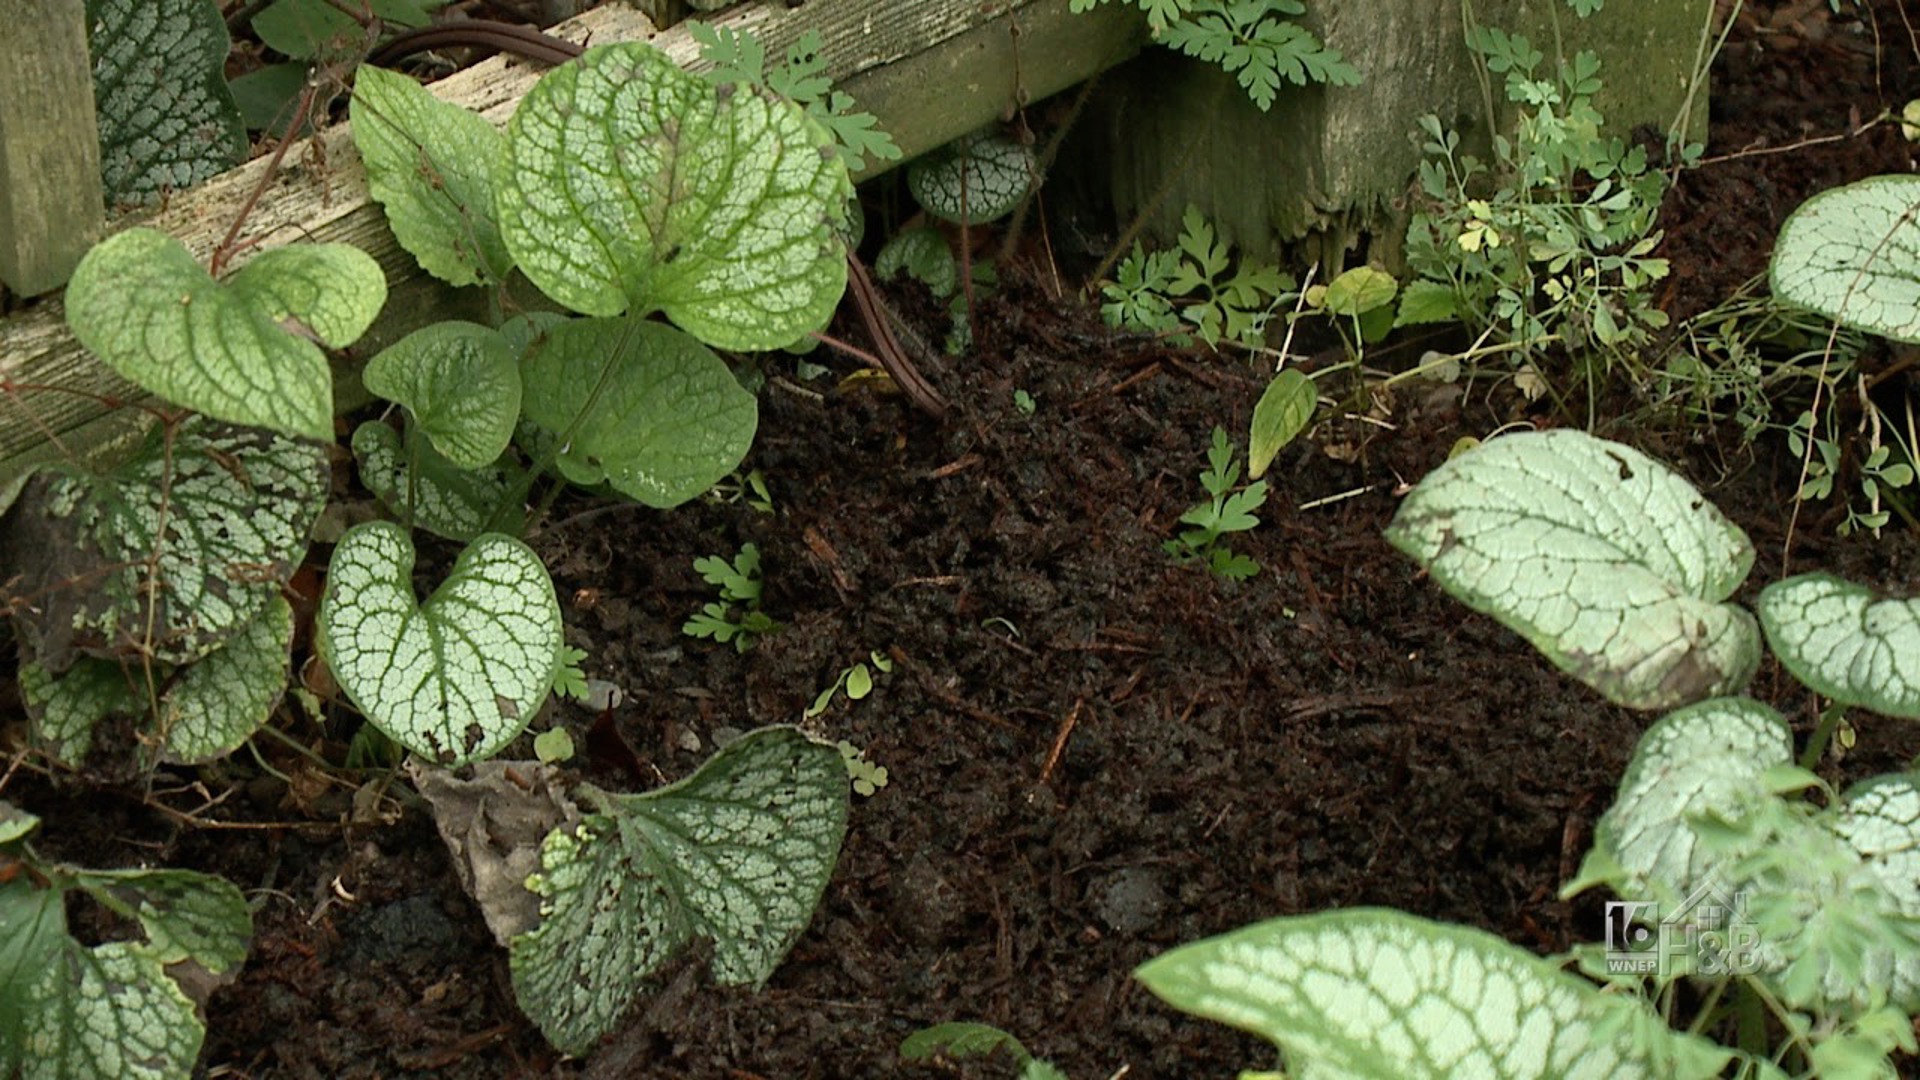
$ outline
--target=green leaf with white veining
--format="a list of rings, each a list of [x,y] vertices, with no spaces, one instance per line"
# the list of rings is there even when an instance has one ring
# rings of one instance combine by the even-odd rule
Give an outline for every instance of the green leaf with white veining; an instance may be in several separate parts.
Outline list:
[[[293,625],[292,610],[284,599],[275,595],[266,608],[218,650],[187,667],[162,697],[157,733],[164,760],[193,765],[217,759],[237,749],[269,720],[288,683]]]
[[[1793,759],[1792,733],[1779,713],[1747,698],[1707,701],[1664,717],[1643,735],[1614,804],[1600,819],[1580,885],[1606,884],[1623,897],[1655,903],[1641,918],[1655,971],[1663,981],[1693,972],[1718,977],[1733,973],[1763,976],[1786,1004],[1828,1015],[1855,1015],[1875,1005],[1875,993],[1907,1009],[1920,1002],[1920,795],[1911,776],[1883,776],[1854,788],[1831,810],[1776,793],[1777,776]]]
[[[74,876],[74,885],[111,906],[130,912],[149,939],[142,950],[163,963],[174,963],[190,958],[215,975],[236,969],[245,959],[253,925],[247,900],[236,886],[222,878],[184,870],[136,870],[108,871],[84,870]]]
[[[0,581],[18,575],[17,587],[43,599],[30,610],[17,612],[14,621],[31,656],[55,671],[65,668],[77,653],[109,658],[147,654],[167,664],[189,663],[212,651],[266,608],[306,553],[310,531],[325,502],[330,476],[323,449],[255,429],[234,428],[196,418],[179,425],[170,439],[157,427],[134,456],[103,475],[68,467],[48,468],[35,477],[6,521],[0,544]]]
[[[168,973],[166,966],[191,959],[211,973],[230,971],[244,959],[252,922],[246,902],[237,888],[221,879],[186,871],[72,871],[62,867],[49,887],[27,874],[0,886],[0,1075],[49,1080],[94,1080],[101,1077],[182,1080],[190,1076],[204,1033],[192,1002]],[[119,941],[88,948],[67,934],[64,895],[76,887],[141,925],[148,941]]]
[[[243,161],[248,147],[242,116],[223,74],[231,40],[215,0],[88,0],[86,5],[104,188],[109,202],[145,202],[186,189]]]
[[[0,844],[8,844],[20,840],[33,831],[39,825],[39,817],[20,809],[4,799],[0,799]]]
[[[713,942],[712,975],[721,985],[760,985],[770,976],[812,918],[837,860],[848,814],[846,773],[839,751],[786,726],[753,731],[720,750],[693,775],[643,796],[593,793],[605,812],[587,816],[577,831],[555,830],[542,845],[543,870],[527,883],[542,899],[541,926],[512,940],[510,958],[516,998],[553,1044],[567,1053],[583,1054],[625,1013],[649,976],[697,938]]]
[[[1775,296],[1863,330],[1908,343],[1920,343],[1920,224],[1915,221],[1915,209],[1920,206],[1920,176],[1893,175],[1873,177],[1820,193],[1800,205],[1782,225],[1770,267],[1771,288]]]
[[[450,575],[423,605],[411,586],[415,554],[408,532],[391,522],[372,522],[351,528],[335,549],[316,623],[321,648],[341,688],[375,726],[406,749],[445,766],[491,757],[521,732],[549,693],[561,641],[561,616],[552,583],[538,557],[519,540],[496,534],[481,535],[461,553]]]
[[[737,467],[750,447],[757,424],[757,403],[713,352],[687,333],[654,321],[631,315],[622,319],[577,319],[553,326],[545,343],[530,353],[523,367],[526,417],[548,431],[561,435],[568,447],[558,464],[574,482],[591,485],[604,481],[630,497],[657,508],[670,508],[702,494]]]
[[[357,68],[351,112],[354,139],[366,164],[370,192],[385,210],[397,240],[427,272],[456,286],[501,282],[512,266],[495,214],[493,171],[506,150],[505,135],[477,113],[442,100],[407,76],[370,66]]]
[[[1871,986],[1883,990],[1889,1003],[1909,1014],[1920,1008],[1920,779],[1911,773],[1875,777],[1848,790],[1830,823],[1831,831],[1861,860],[1857,881],[1883,907],[1882,920],[1898,920],[1901,926],[1869,925],[1859,944],[1859,956],[1847,969],[1831,965],[1824,987],[1826,999],[1862,1008],[1868,1003],[1862,989]],[[1832,912],[1835,904],[1814,905],[1822,912]]]
[[[274,248],[260,254],[228,278],[226,284],[232,295],[291,335],[334,349],[343,349],[357,341],[379,314],[386,300],[385,274],[371,256],[351,245],[299,243]]]
[[[948,222],[979,224],[993,221],[1012,212],[1029,193],[1037,168],[1032,149],[991,128],[965,136],[917,160],[908,167],[907,186],[918,203],[931,214]]]
[[[261,254],[224,283],[215,282],[178,240],[149,228],[134,228],[107,238],[88,252],[74,272],[66,294],[66,317],[77,338],[126,378],[173,403],[229,421],[322,440],[332,438],[332,378],[326,358],[310,337],[334,348],[343,348],[362,334],[385,302],[385,276],[367,254],[347,245],[295,245]]]
[[[468,542],[483,531],[512,491],[509,470],[492,464],[477,470],[463,470],[443,458],[429,443],[419,446],[418,476],[412,474],[400,434],[384,422],[375,420],[362,423],[353,434],[352,447],[363,483],[397,516],[406,513],[411,482],[413,524],[450,539]],[[517,532],[525,516],[517,506],[499,515],[497,528],[510,534]]]
[[[20,1055],[33,1017],[27,1001],[34,986],[51,970],[70,940],[67,936],[62,891],[37,885],[31,875],[23,874],[0,886],[0,1076],[13,1077],[20,1064]]]
[[[372,358],[363,376],[368,391],[407,407],[419,429],[445,458],[460,468],[474,470],[493,463],[507,446],[520,413],[522,397],[521,373],[508,340],[491,328],[461,321],[444,321],[415,331]]]
[[[1595,826],[1594,849],[1608,853],[1627,875],[1636,899],[1647,896],[1671,901],[1685,899],[1704,884],[1718,884],[1724,855],[1704,846],[1690,823],[1697,818],[1742,821],[1759,802],[1776,798],[1765,780],[1768,769],[1793,761],[1792,734],[1783,718],[1770,707],[1746,698],[1720,698],[1699,703],[1664,716],[1642,736],[1613,803]]]
[[[1868,589],[1826,574],[1805,574],[1774,583],[1763,590],[1755,607],[1770,646],[1786,668],[1799,680],[1820,693],[1844,704],[1861,706],[1893,717],[1920,718],[1920,599],[1882,599]]]
[[[599,46],[543,77],[522,102],[508,129],[508,161],[500,178],[499,207],[507,247],[523,271],[549,296],[572,310],[599,316],[664,311],[674,322],[712,346],[736,349],[777,349],[826,324],[845,289],[844,252],[833,232],[851,188],[845,165],[826,133],[790,102],[744,87],[716,87],[676,66],[664,53],[640,42]]]
[[[952,1060],[990,1056],[1003,1049],[1015,1064],[1024,1067],[1032,1060],[1032,1055],[1016,1036],[984,1023],[954,1021],[941,1023],[915,1032],[902,1041],[899,1051],[901,1059],[911,1061],[930,1061],[940,1058]]]
[[[280,0],[254,16],[251,25],[256,34],[271,48],[293,58],[306,60],[367,45],[367,31],[360,23],[328,0]],[[370,0],[371,12],[389,27],[417,27],[428,22],[427,6],[419,0]],[[353,7],[364,7],[363,0],[353,0]]]
[[[1249,431],[1248,477],[1256,480],[1262,477],[1279,451],[1292,442],[1311,422],[1317,406],[1317,394],[1312,380],[1293,367],[1280,372],[1272,379],[1255,406]]]
[[[18,680],[27,709],[34,743],[53,758],[70,766],[79,766],[91,749],[95,728],[110,715],[130,715],[138,710],[142,700],[117,662],[82,656],[64,673],[54,676],[38,663],[23,663]]]
[[[900,231],[888,240],[876,257],[874,265],[875,276],[883,280],[892,278],[903,272],[927,285],[936,298],[945,298],[953,293],[958,284],[958,265],[946,237],[936,227],[924,226]]]
[[[1569,429],[1504,436],[1437,467],[1404,501],[1385,534],[1391,544],[1420,563],[1449,594],[1520,634],[1557,666],[1624,707],[1666,709],[1739,690],[1752,677],[1760,657],[1759,631],[1750,613],[1724,601],[1745,578],[1754,556],[1750,540],[1683,478],[1632,448]]]
[[[1732,1054],[1705,1041],[1670,1030],[1638,999],[1600,993],[1596,987],[1513,945],[1479,930],[1430,922],[1395,910],[1352,909],[1264,922],[1170,951],[1137,968],[1134,976],[1174,1007],[1270,1039],[1285,1051],[1292,1074],[1310,1078],[1378,1078],[1382,1080],[1452,1080],[1459,1077],[1541,1080],[1676,1080],[1717,1076]]]
[[[289,680],[292,610],[285,600],[275,595],[263,610],[213,652],[170,675],[164,668],[155,675],[163,688],[158,697],[158,715],[152,715],[139,669],[124,670],[118,662],[83,656],[61,675],[52,677],[37,663],[22,668],[21,681],[36,744],[61,762],[77,767],[92,749],[95,729],[109,715],[133,719],[140,753],[156,747],[162,760],[194,765],[228,755],[268,721]]]
[[[1857,787],[1832,809],[1822,811],[1799,799],[1760,806],[1748,821],[1736,822],[1744,843],[1725,873],[1731,916],[1723,920],[1728,942],[1741,941],[1750,970],[1764,977],[1784,1004],[1822,1016],[1855,1017],[1890,1001],[1904,1011],[1920,996],[1920,883],[1913,875],[1920,867],[1913,851],[1920,842],[1920,800],[1910,776],[1882,776]]]
[[[91,1080],[95,1078],[187,1080],[197,1057],[205,1033],[193,1003],[166,973],[163,962],[138,943],[116,942],[88,949],[68,937],[52,964],[27,992],[28,1033],[24,1041],[22,1080]]]

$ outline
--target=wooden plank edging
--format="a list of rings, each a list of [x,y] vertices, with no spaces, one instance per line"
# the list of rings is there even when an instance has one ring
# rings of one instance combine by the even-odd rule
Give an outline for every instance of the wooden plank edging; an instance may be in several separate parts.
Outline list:
[[[865,109],[873,112],[910,158],[994,120],[1010,107],[1015,93],[1013,54],[1019,52],[1020,85],[1033,100],[1072,86],[1136,52],[1144,38],[1137,12],[1112,4],[1087,14],[1070,14],[1067,0],[813,0],[798,9],[761,3],[734,9],[713,22],[756,34],[774,59],[810,29],[822,33],[827,73]],[[374,255],[387,273],[391,296],[381,320],[352,352],[362,359],[428,321],[474,313],[479,291],[453,289],[425,276],[393,239],[380,207],[369,199],[363,168],[344,121],[289,149],[278,172],[248,216],[241,240],[248,252],[304,240],[351,243]],[[139,418],[110,412],[91,398],[57,389],[0,396],[0,485],[29,465],[107,443]],[[66,328],[62,304],[55,297],[0,323],[0,377],[35,386],[70,388],[92,395],[137,399],[142,395],[81,347]],[[176,197],[160,211],[114,222],[116,228],[141,223],[169,232],[205,262],[271,163],[261,157]],[[433,91],[502,125],[545,68],[498,56],[432,84]],[[579,43],[647,40],[685,66],[693,66],[700,49],[683,27],[659,33],[638,10],[611,3],[554,28],[553,33]]]

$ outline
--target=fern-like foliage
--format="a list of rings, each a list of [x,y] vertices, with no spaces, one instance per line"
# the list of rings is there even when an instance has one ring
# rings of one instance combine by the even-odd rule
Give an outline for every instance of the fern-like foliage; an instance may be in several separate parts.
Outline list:
[[[1236,0],[1196,7],[1186,20],[1170,25],[1161,39],[1170,47],[1209,62],[1217,63],[1232,74],[1262,112],[1270,109],[1283,78],[1297,86],[1312,83],[1356,85],[1360,74],[1341,55],[1299,24],[1282,16],[1303,14],[1306,8],[1297,0]]]
[[[1360,74],[1344,57],[1291,18],[1306,13],[1302,0],[1128,0],[1143,9],[1156,39],[1166,46],[1220,66],[1233,75],[1261,111],[1270,110],[1283,80],[1300,86],[1315,83],[1352,86],[1360,81]],[[1108,0],[1070,0],[1070,11],[1086,11]]]
[[[1150,29],[1157,35],[1184,17],[1187,12],[1197,6],[1204,6],[1208,0],[1127,0],[1147,13]],[[1070,0],[1069,8],[1071,12],[1079,13],[1088,11],[1109,1],[1107,0]]]
[[[800,105],[833,135],[851,171],[863,170],[867,156],[882,160],[898,160],[903,154],[888,134],[878,129],[876,119],[871,113],[856,111],[851,96],[833,87],[820,52],[824,44],[818,31],[809,31],[789,48],[784,63],[769,72],[765,48],[755,35],[690,20],[686,26],[702,48],[702,58],[715,65],[706,77],[716,85],[738,84],[768,89]]]

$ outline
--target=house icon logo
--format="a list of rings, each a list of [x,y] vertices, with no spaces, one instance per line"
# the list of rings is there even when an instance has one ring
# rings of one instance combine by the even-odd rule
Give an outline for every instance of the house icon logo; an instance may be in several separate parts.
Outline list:
[[[1688,974],[1714,977],[1755,972],[1760,969],[1760,936],[1748,913],[1746,893],[1712,880],[1702,883],[1667,911],[1654,901],[1610,901],[1605,904],[1605,959],[1608,972],[1626,974],[1657,974],[1665,978]]]

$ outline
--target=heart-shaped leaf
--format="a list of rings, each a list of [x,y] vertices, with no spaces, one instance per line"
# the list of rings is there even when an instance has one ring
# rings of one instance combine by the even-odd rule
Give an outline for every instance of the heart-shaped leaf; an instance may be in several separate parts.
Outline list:
[[[194,418],[168,434],[157,428],[132,458],[100,476],[65,467],[37,474],[7,518],[0,548],[0,581],[17,576],[15,587],[40,601],[14,614],[31,656],[51,670],[65,670],[78,652],[107,658],[144,654],[166,664],[189,663],[207,654],[264,611],[304,556],[312,527],[325,502],[330,474],[323,449],[253,429],[237,429]]]
[[[368,391],[407,407],[419,429],[448,461],[463,469],[476,470],[493,463],[506,448],[520,414],[522,396],[521,373],[508,339],[490,328],[466,322],[445,321],[415,331],[373,357],[362,376]]]
[[[1699,703],[1661,717],[1642,737],[1621,782],[1616,800],[1595,826],[1594,851],[1605,853],[1624,871],[1636,897],[1647,896],[1682,901],[1703,885],[1716,884],[1723,856],[1702,845],[1690,822],[1703,818],[1742,820],[1756,803],[1776,798],[1766,780],[1768,770],[1792,762],[1792,733],[1781,716],[1770,707],[1746,698],[1720,698]]]
[[[190,958],[215,975],[236,969],[245,960],[251,928],[250,905],[237,887],[222,878],[184,870],[80,870],[73,875],[72,884],[101,902],[130,914],[148,938],[142,950],[163,963],[171,964]]]
[[[244,956],[252,925],[245,898],[228,881],[183,871],[82,872],[44,888],[26,874],[0,886],[0,1031],[0,1074],[31,1080],[66,1080],[83,1076],[168,1080],[190,1076],[205,1033],[195,1007],[167,967],[190,958],[214,974],[231,970]],[[85,946],[68,934],[62,898],[72,887],[86,891],[136,918],[150,939]]]
[[[550,1041],[564,1052],[583,1054],[624,1014],[648,977],[697,938],[713,942],[712,975],[720,984],[758,986],[768,978],[812,918],[838,857],[848,814],[847,775],[839,751],[786,726],[754,731],[723,748],[690,777],[643,796],[590,792],[605,812],[587,815],[577,830],[557,829],[542,844],[543,871],[526,884],[543,898],[541,926],[513,940],[510,959],[516,998]]]
[[[1770,285],[1775,296],[1847,324],[1903,342],[1920,343],[1920,266],[1913,253],[1920,248],[1920,227],[1912,212],[1920,200],[1920,177],[1903,175],[1873,177],[1817,194],[1799,206],[1782,225],[1770,268]]]
[[[366,164],[370,192],[385,210],[396,238],[427,272],[456,286],[503,281],[512,265],[495,216],[493,171],[506,149],[505,136],[479,114],[440,99],[407,76],[365,64],[357,69],[351,111],[354,139]]]
[[[1815,780],[1791,767],[1793,736],[1779,713],[1747,698],[1706,701],[1661,718],[1642,738],[1613,805],[1597,823],[1594,848],[1570,893],[1600,883],[1636,902],[1629,910],[1640,929],[1611,941],[1642,941],[1643,962],[1663,981],[1689,973],[1764,976],[1786,1003],[1827,1015],[1855,1015],[1886,999],[1905,1009],[1920,999],[1920,795],[1913,776],[1885,776],[1863,783],[1828,809],[1778,793]]]
[[[1751,614],[1724,601],[1746,576],[1754,555],[1749,539],[1679,475],[1633,449],[1570,429],[1505,436],[1454,458],[1432,472],[1408,495],[1385,533],[1390,543],[1419,562],[1448,593],[1520,634],[1558,666],[1620,705],[1643,709],[1667,708],[1737,691],[1751,678],[1760,657],[1759,633]]]
[[[991,129],[965,136],[915,161],[908,169],[907,180],[910,193],[930,213],[948,222],[979,224],[993,221],[1013,211],[1029,192],[1038,169],[1031,148]]]
[[[92,748],[95,729],[107,716],[134,718],[139,735],[135,746],[156,749],[159,760],[193,764],[214,760],[235,750],[268,721],[287,684],[292,630],[292,608],[277,595],[261,613],[215,651],[159,681],[165,688],[158,697],[158,715],[152,714],[143,678],[116,662],[84,656],[62,675],[54,676],[35,663],[22,667],[21,688],[32,718],[35,741],[54,758],[77,767]]]
[[[1135,969],[1135,977],[1174,1007],[1267,1038],[1285,1050],[1291,1075],[1369,1080],[1436,1080],[1468,1076],[1516,1080],[1673,1080],[1717,1077],[1733,1054],[1700,1038],[1671,1030],[1639,998],[1608,994],[1547,962],[1481,930],[1435,923],[1396,911],[1361,908],[1273,920],[1172,950]]]
[[[493,465],[476,470],[462,470],[441,456],[430,444],[418,446],[417,475],[408,461],[400,434],[385,423],[375,420],[360,424],[351,439],[362,482],[396,515],[405,515],[411,507],[413,524],[444,537],[465,542],[476,538],[497,516],[499,530],[517,532],[524,518],[518,506],[502,512],[501,507],[512,491],[508,470]]]
[[[237,423],[328,441],[332,438],[332,379],[326,358],[310,338],[343,349],[362,334],[386,301],[385,278],[375,260],[348,245],[296,245],[262,253],[224,284],[215,282],[177,239],[155,230],[135,228],[108,238],[89,251],[74,272],[66,294],[66,316],[75,336],[123,376],[175,404]]]
[[[1761,624],[1776,655],[1795,677],[1818,692],[1844,704],[1862,706],[1890,716],[1920,718],[1920,599],[1879,599],[1868,589],[1826,574],[1805,574],[1777,582],[1763,590],[1756,605]]]
[[[446,580],[423,605],[416,600],[412,585],[415,551],[406,530],[390,522],[372,522],[349,529],[335,550],[316,622],[322,651],[341,688],[375,726],[406,749],[445,766],[491,757],[521,732],[549,693],[561,641],[561,616],[552,584],[538,557],[519,540],[496,534],[483,534],[463,551]]]
[[[845,165],[826,133],[797,106],[760,90],[711,84],[678,68],[663,52],[641,42],[598,46],[545,76],[524,99],[509,127],[507,164],[500,180],[498,206],[507,247],[527,276],[549,296],[572,310],[597,316],[664,311],[673,321],[710,345],[734,349],[777,349],[826,324],[845,289],[846,267],[834,229],[851,188]]]
[[[104,189],[110,202],[146,202],[190,187],[244,160],[248,144],[240,111],[224,78],[224,65],[232,43],[217,5],[206,0],[90,0],[86,3]]]
[[[667,509],[702,494],[739,465],[751,445],[757,422],[757,403],[713,352],[689,335],[664,324],[630,316],[623,319],[574,319],[551,328],[546,342],[532,351],[524,365],[526,418],[562,437],[568,446],[559,463],[570,478],[585,485],[606,481],[619,491],[650,506]]]
[[[1887,1001],[1908,1014],[1920,1006],[1920,921],[1920,779],[1911,773],[1875,777],[1847,791],[1829,827],[1858,860],[1858,871],[1846,884],[1857,886],[1870,883],[1871,889],[1850,888],[1851,899],[1866,891],[1879,901],[1881,925],[1864,920],[1850,927],[1852,940],[1829,954],[1845,957],[1840,964],[1829,962],[1823,988],[1825,999],[1860,1009],[1869,1007],[1872,988],[1883,991]],[[1837,905],[1818,902],[1808,906],[1830,914]]]

